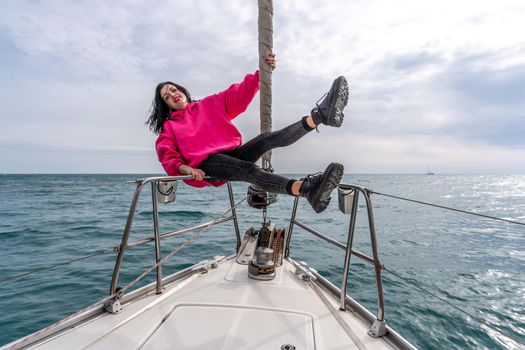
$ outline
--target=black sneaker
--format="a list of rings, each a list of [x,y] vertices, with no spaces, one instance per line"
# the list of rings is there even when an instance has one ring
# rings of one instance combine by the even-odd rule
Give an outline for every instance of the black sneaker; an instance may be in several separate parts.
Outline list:
[[[342,178],[344,170],[343,165],[336,163],[332,163],[325,169],[324,173],[320,173],[309,175],[302,180],[302,184],[300,188],[300,194],[308,200],[315,212],[319,213],[325,210],[329,204],[331,199],[331,193],[338,185]]]
[[[343,110],[348,101],[349,91],[347,80],[343,75],[335,79],[329,92],[324,95],[320,100],[325,97],[323,101],[320,104],[317,102],[315,107],[311,110],[311,115],[314,121],[318,125],[322,123],[323,124],[336,127],[340,127],[342,125],[344,117]]]

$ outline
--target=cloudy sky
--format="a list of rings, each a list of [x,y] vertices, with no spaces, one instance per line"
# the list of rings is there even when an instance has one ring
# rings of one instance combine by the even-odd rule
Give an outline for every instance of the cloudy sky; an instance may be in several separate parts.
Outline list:
[[[279,0],[274,3],[274,43],[279,65],[273,76],[274,129],[286,126],[309,112],[315,102],[328,88],[336,76],[345,75],[351,84],[351,97],[344,124],[340,129],[321,128],[289,148],[273,151],[273,166],[280,172],[320,171],[329,161],[343,162],[347,173],[423,173],[429,168],[437,173],[525,173],[525,19],[525,2],[521,0],[488,1],[482,0],[371,1]],[[81,173],[162,172],[154,151],[155,137],[144,126],[156,83],[167,79],[185,85],[197,99],[219,91],[257,69],[257,2],[244,0],[109,1],[95,0],[3,0],[0,16],[0,173]],[[246,141],[259,132],[257,97],[246,113],[235,120]]]

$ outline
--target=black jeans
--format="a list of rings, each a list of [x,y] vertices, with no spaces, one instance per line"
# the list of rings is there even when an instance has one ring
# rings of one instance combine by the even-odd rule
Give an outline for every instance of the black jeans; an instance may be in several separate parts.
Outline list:
[[[264,153],[275,148],[291,145],[312,130],[306,123],[306,117],[301,120],[280,130],[261,134],[248,142],[231,151],[227,151],[212,155],[200,163],[199,168],[203,170],[207,175],[220,180],[237,181],[241,181],[248,182],[257,186],[265,191],[284,194],[291,194],[291,186],[294,180],[262,170],[255,163]]]

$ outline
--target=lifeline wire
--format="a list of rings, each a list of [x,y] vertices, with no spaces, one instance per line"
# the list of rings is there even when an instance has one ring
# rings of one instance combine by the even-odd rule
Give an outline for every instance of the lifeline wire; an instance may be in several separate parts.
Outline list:
[[[62,266],[71,264],[75,262],[106,254],[108,253],[115,252],[120,248],[115,247],[90,254],[74,259],[50,265],[30,271],[0,279],[0,284],[7,281],[16,280],[29,275],[36,273],[53,269]],[[216,223],[217,221],[222,219],[222,217],[226,214],[222,214],[216,219],[212,221],[209,225],[204,227],[206,229],[210,226]],[[246,197],[244,199],[237,203],[234,207],[238,206]]]
[[[113,252],[115,251],[115,247],[111,249],[108,249],[103,251],[97,252],[87,255],[71,260],[47,266],[23,273],[18,275],[6,277],[7,278],[0,279],[0,284],[7,281],[14,280],[33,274],[39,272],[50,270],[57,267],[67,265],[72,263],[101,255]]]
[[[28,192],[32,192],[36,193],[43,190],[48,191],[52,191],[61,189],[66,188],[82,188],[98,186],[116,185],[120,185],[126,183],[132,183],[130,182],[136,183],[133,181],[129,182],[129,181],[116,181],[112,182],[100,182],[85,184],[67,184],[45,185],[32,188],[12,189],[0,190],[0,193],[9,193]]]
[[[215,223],[221,220],[224,216],[243,202],[248,197],[245,197],[239,201],[231,208],[227,210],[212,222],[194,234],[168,255],[152,267],[140,275],[119,291],[101,299],[87,307],[82,309],[74,314],[67,317],[33,334],[27,336],[11,344],[7,349],[8,350],[17,349],[28,344],[35,339],[39,338],[44,333],[52,329],[63,325],[72,319],[92,308],[107,302],[112,299],[120,297],[123,293],[126,290],[152,271],[159,265],[167,261],[167,259],[171,257],[197,237],[204,232]]]
[[[150,273],[154,270],[160,265],[164,264],[169,258],[173,256],[186,246],[190,244],[193,240],[197,238],[208,229],[224,218],[227,214],[238,206],[247,199],[247,195],[244,198],[238,201],[235,205],[224,212],[218,217],[200,230],[196,232],[189,238],[181,244],[174,250],[163,258],[158,262],[146,270],[140,275],[133,280],[121,289],[119,293],[121,295],[128,289]]]
[[[63,319],[44,328],[34,333],[20,339],[10,344],[5,350],[15,350],[27,345],[33,341],[39,339],[44,334],[51,329],[59,327],[65,324],[72,319],[80,315],[94,307],[101,305],[117,296],[117,292],[113,293],[113,294],[103,298],[92,304]]]
[[[415,287],[419,290],[429,295],[450,306],[460,312],[468,316],[502,335],[511,339],[521,345],[525,345],[523,341],[503,331],[497,327],[489,323],[483,319],[465,310],[432,292],[426,289],[419,285],[420,282],[415,282],[408,278],[404,277],[398,273],[384,266],[383,265],[383,270],[384,270],[399,278],[409,284]]]
[[[454,211],[486,218],[496,220],[503,221],[509,223],[521,225],[525,226],[525,223],[508,219],[501,218],[483,214],[476,213],[464,210],[448,207],[431,203],[401,197],[382,193],[376,192],[369,189],[369,193],[397,199],[411,202],[430,206],[444,209]]]
[[[524,342],[509,334],[503,331],[497,327],[478,317],[462,309],[456,305],[441,297],[434,293],[430,292],[413,281],[400,275],[400,274],[383,266],[383,269],[406,282],[412,285],[421,291],[435,298],[477,321],[491,329],[511,339],[521,345],[525,345]],[[369,193],[411,202],[434,207],[458,212],[471,215],[505,222],[525,226],[525,223],[507,219],[467,211],[426,202],[377,192],[369,190]]]

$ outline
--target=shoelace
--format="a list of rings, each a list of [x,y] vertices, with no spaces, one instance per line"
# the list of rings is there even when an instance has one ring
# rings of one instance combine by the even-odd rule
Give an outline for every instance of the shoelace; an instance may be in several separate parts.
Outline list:
[[[306,176],[302,179],[303,183],[304,183],[306,179],[307,181],[311,182],[315,179],[314,178],[323,174],[323,172],[316,172],[318,173],[310,174]]]
[[[302,196],[303,194],[302,189],[303,191],[303,187],[306,182],[312,182],[314,177],[320,175],[318,174],[322,174],[321,170],[320,172],[313,174],[307,175],[300,180],[301,181],[303,182],[299,188],[299,192],[301,195]]]
[[[317,100],[316,105],[320,111],[320,109],[319,102],[323,99],[328,95],[328,92],[326,93]],[[324,117],[324,113],[323,115],[321,111],[321,113]]]
[[[316,103],[315,102],[318,112],[324,117],[326,117],[322,111],[319,105],[319,102],[325,98],[328,94],[329,93],[325,93],[324,95],[320,97],[321,98],[317,100]],[[319,133],[318,126],[317,124],[315,129],[317,133]]]

